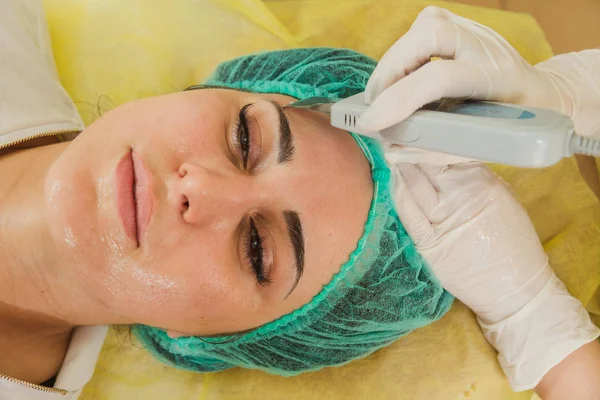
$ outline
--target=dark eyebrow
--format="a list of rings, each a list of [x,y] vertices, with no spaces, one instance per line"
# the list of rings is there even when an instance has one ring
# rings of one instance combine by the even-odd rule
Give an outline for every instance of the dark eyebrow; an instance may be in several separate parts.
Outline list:
[[[290,128],[289,121],[282,107],[276,102],[272,100],[269,100],[274,106],[276,108],[279,118],[279,146],[278,163],[290,162],[293,158],[295,150],[292,132]]]
[[[295,254],[295,264],[296,276],[294,284],[286,296],[286,298],[291,294],[296,287],[303,273],[304,267],[304,259],[305,247],[302,226],[298,213],[291,211],[284,211],[283,216],[287,226],[288,234],[291,243]]]

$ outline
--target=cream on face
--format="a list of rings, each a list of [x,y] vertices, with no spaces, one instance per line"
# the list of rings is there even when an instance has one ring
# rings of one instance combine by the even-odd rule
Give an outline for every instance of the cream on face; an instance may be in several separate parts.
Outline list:
[[[52,238],[71,270],[88,281],[88,290],[131,321],[192,334],[215,334],[245,330],[264,324],[305,304],[331,279],[352,252],[362,234],[372,196],[370,166],[350,134],[330,127],[326,116],[307,110],[282,110],[280,106],[294,100],[288,97],[212,89],[171,94],[130,103],[112,110],[87,128],[65,151],[48,172],[46,183],[46,203]]]

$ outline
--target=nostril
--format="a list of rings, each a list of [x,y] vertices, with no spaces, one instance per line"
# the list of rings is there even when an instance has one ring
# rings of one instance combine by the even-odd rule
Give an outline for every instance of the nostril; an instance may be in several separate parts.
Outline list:
[[[180,211],[182,215],[183,215],[188,211],[190,206],[188,198],[184,195],[181,196],[180,205]]]
[[[184,177],[187,175],[187,170],[184,165],[180,166],[179,171],[178,169],[178,173],[182,179]]]

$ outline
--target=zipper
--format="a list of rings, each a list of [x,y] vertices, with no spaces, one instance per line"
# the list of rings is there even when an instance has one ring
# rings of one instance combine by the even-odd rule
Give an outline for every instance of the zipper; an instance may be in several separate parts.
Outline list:
[[[4,144],[0,144],[0,151],[8,148],[14,146],[24,143],[28,141],[45,137],[58,136],[69,134],[77,134],[81,132],[80,130],[61,130],[57,131],[53,131],[40,133],[24,138],[11,142]],[[65,139],[61,137],[61,141],[65,141]]]
[[[48,393],[54,393],[63,395],[63,396],[68,394],[67,390],[55,388],[51,388],[31,383],[5,375],[0,372],[0,378],[8,381],[14,383],[27,387],[31,389],[37,390]]]

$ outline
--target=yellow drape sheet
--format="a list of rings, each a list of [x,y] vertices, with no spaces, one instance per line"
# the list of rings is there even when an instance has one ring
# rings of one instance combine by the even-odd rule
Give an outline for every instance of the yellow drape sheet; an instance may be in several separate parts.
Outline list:
[[[377,58],[408,29],[419,11],[429,4],[439,5],[489,26],[498,31],[533,64],[551,56],[551,50],[537,24],[530,16],[437,1],[395,0],[197,0],[44,0],[59,72],[64,85],[75,101],[86,123],[115,106],[137,98],[177,91],[201,81],[222,61],[251,52],[303,46],[349,47]],[[497,364],[494,351],[487,345],[471,313],[457,301],[452,310],[440,321],[413,333],[369,357],[339,368],[331,368],[289,379],[241,369],[204,375],[176,370],[158,363],[143,350],[130,343],[127,336],[111,332],[106,342],[93,379],[87,386],[82,398],[86,400],[125,399],[286,399],[290,400],[337,399],[530,399],[531,393],[512,394]],[[595,313],[600,313],[598,288],[600,281],[600,207],[579,176],[574,160],[566,160],[553,168],[531,171],[502,167],[494,167],[513,187],[517,196],[527,207],[558,274],[572,292]]]

